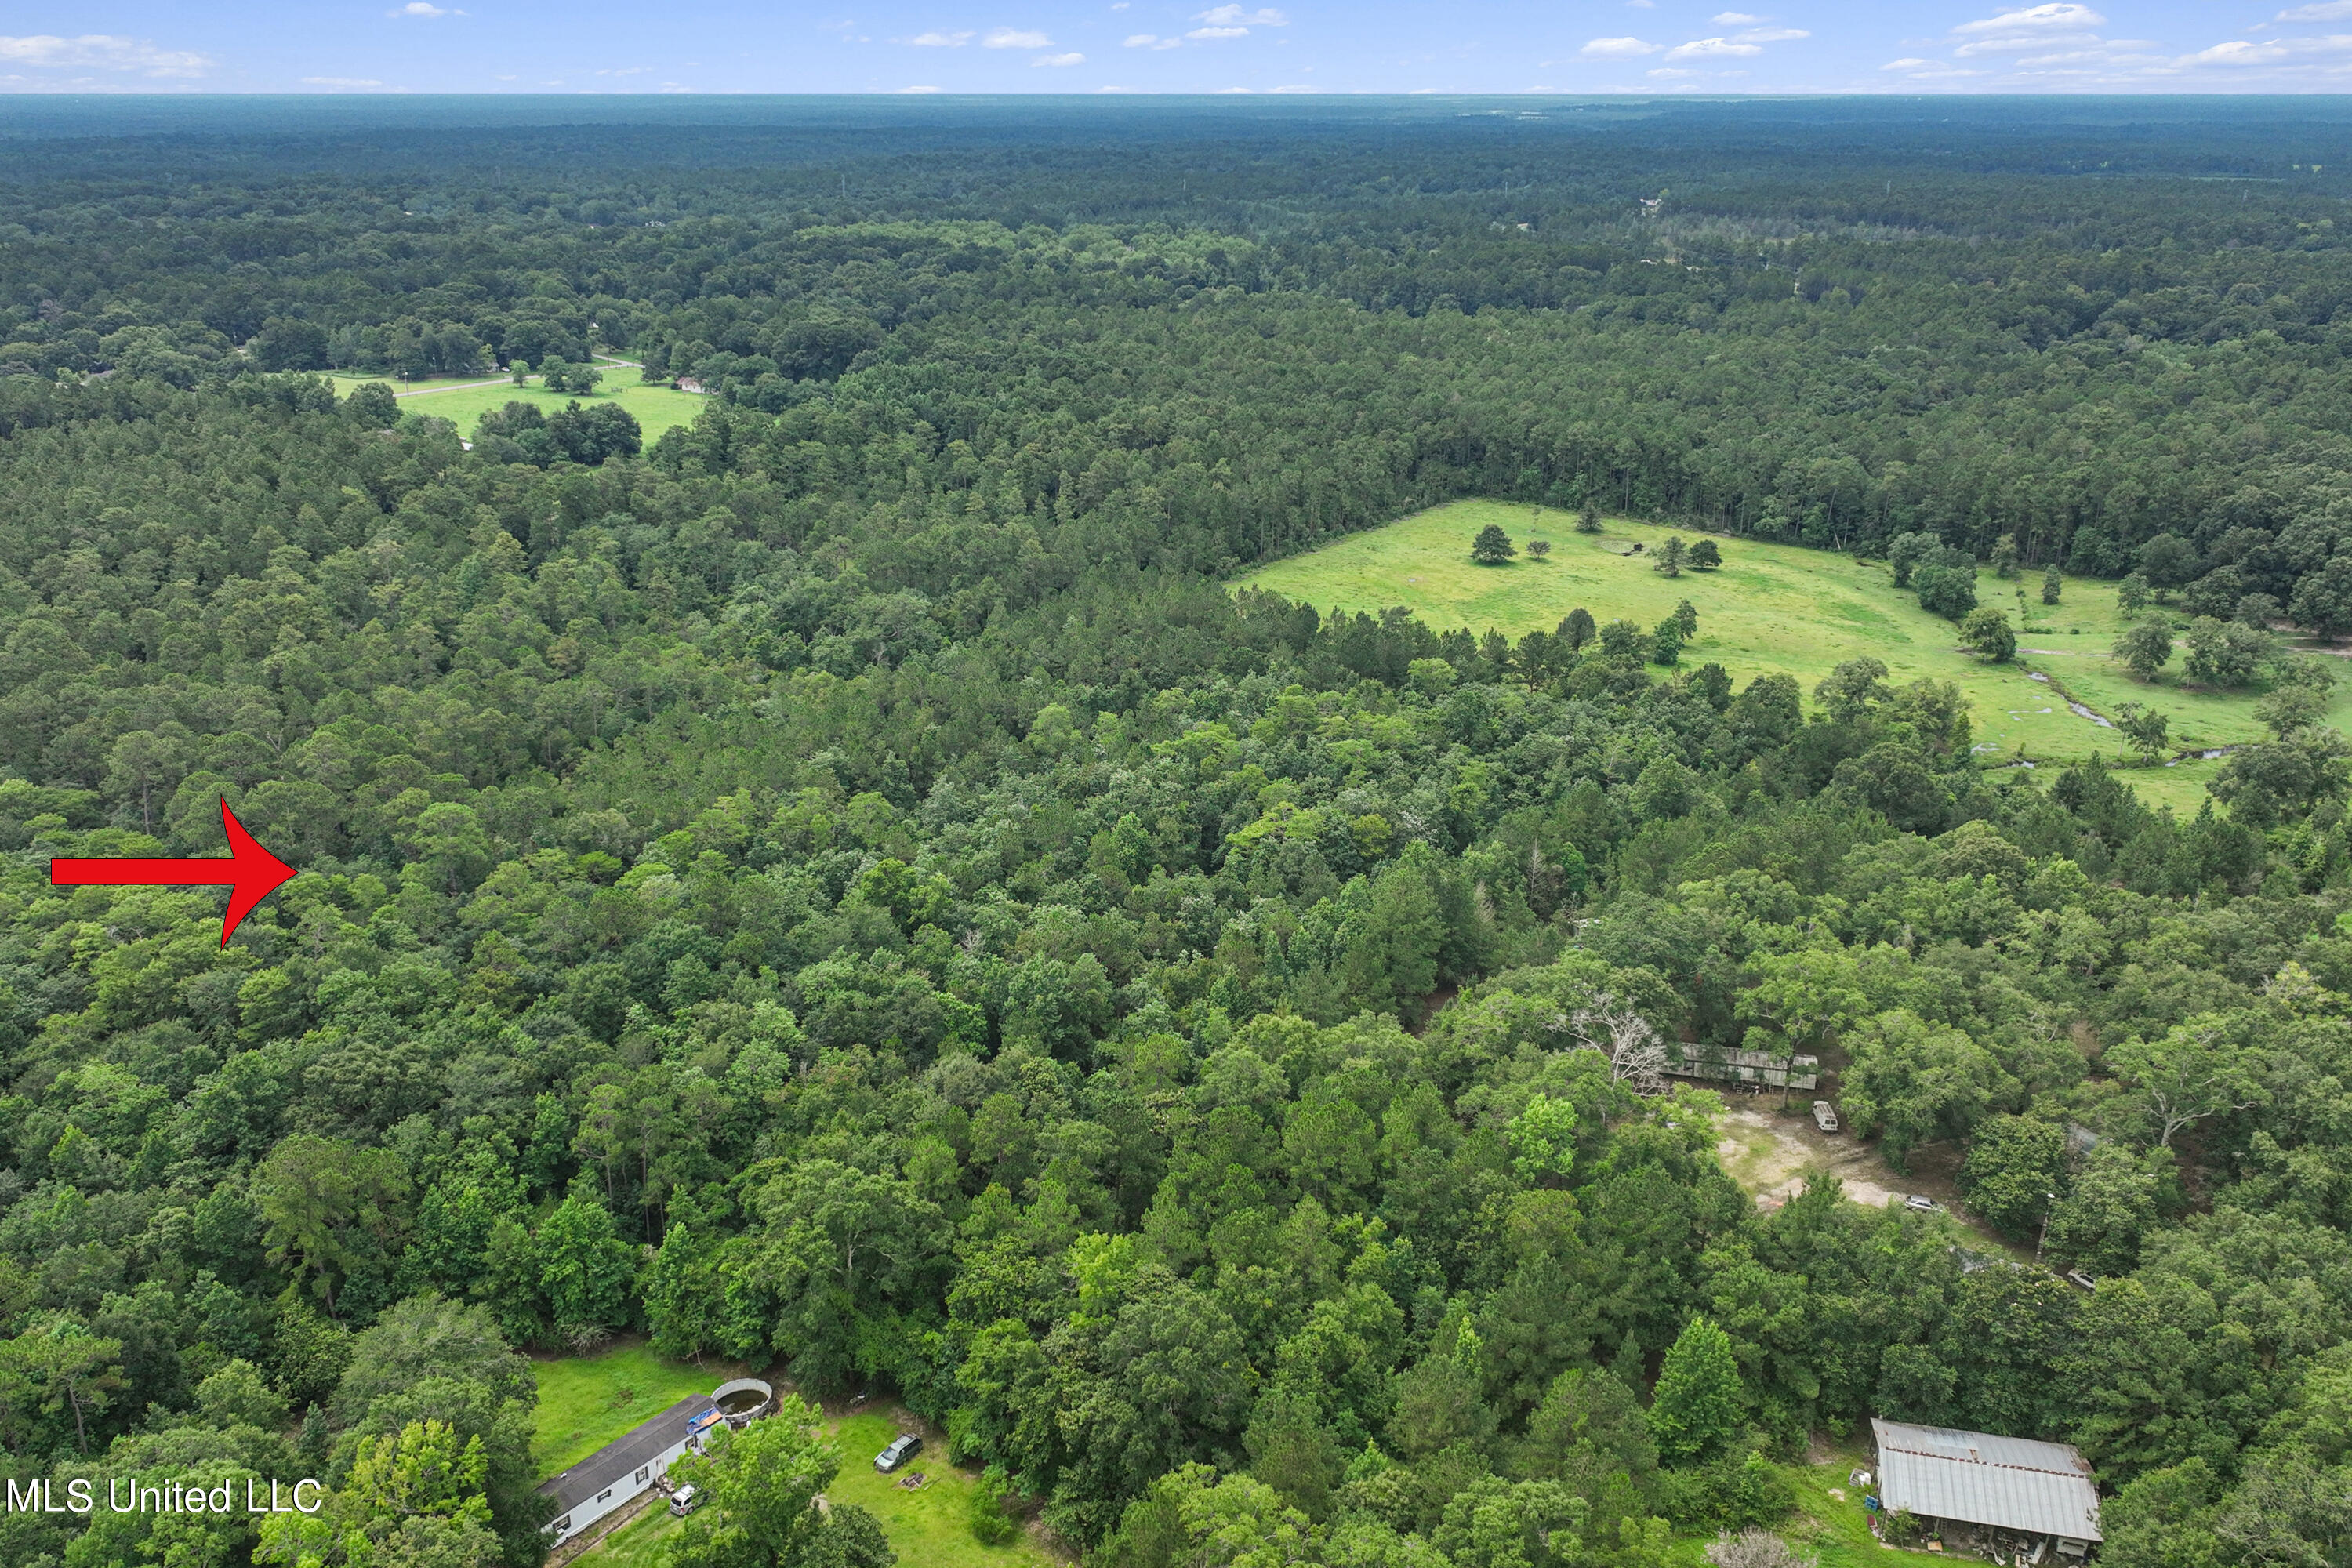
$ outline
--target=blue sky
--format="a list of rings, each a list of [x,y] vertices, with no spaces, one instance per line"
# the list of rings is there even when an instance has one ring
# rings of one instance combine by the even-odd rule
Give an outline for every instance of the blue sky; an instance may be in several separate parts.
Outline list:
[[[1552,5],[1510,0],[1299,0],[1269,6],[1179,0],[908,0],[823,6],[732,0],[7,0],[0,16],[0,90],[283,92],[2273,92],[2352,89],[2352,0],[2255,4],[2246,0],[2062,0],[2007,5],[1919,0],[1606,0]]]

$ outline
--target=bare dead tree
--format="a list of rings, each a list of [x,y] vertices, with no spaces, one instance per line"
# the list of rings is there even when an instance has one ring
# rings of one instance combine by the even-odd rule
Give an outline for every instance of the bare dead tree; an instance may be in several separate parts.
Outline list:
[[[1610,993],[1603,992],[1569,1018],[1567,1026],[1580,1047],[1601,1053],[1610,1062],[1612,1078],[1643,1096],[1664,1093],[1668,1056],[1666,1041],[1654,1024]]]
[[[1778,1536],[1760,1528],[1749,1527],[1735,1536],[1724,1531],[1704,1552],[1712,1568],[1818,1568],[1818,1557],[1800,1555]]]

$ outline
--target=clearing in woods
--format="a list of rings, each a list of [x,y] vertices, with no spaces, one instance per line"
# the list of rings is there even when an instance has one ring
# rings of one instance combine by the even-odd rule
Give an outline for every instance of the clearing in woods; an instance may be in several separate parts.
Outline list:
[[[552,414],[575,398],[571,395],[547,392],[535,375],[519,388],[508,378],[468,377],[403,384],[386,376],[331,376],[338,396],[373,380],[394,385],[401,411],[451,419],[464,437],[471,439],[481,416],[515,400],[537,405],[543,414]],[[635,367],[599,363],[605,379],[596,394],[577,399],[584,404],[617,402],[637,419],[648,447],[668,428],[691,425],[710,399],[662,385],[639,383]]]
[[[2108,655],[2123,626],[2112,583],[2067,577],[2058,606],[2042,605],[2038,570],[2008,581],[1979,572],[1978,603],[2006,610],[2020,634],[2017,662],[1989,666],[1960,648],[1956,628],[1894,585],[1889,567],[1831,552],[1717,536],[1723,567],[1669,579],[1654,570],[1656,546],[1672,533],[1694,542],[1701,532],[1611,517],[1598,535],[1574,532],[1568,513],[1518,503],[1469,500],[1444,505],[1250,573],[1238,584],[1276,591],[1324,610],[1370,611],[1402,605],[1437,628],[1496,629],[1513,637],[1554,627],[1579,605],[1601,623],[1622,617],[1652,628],[1686,597],[1698,613],[1698,636],[1682,653],[1684,668],[1719,662],[1742,684],[1760,672],[1787,671],[1810,693],[1840,661],[1868,655],[1883,659],[1898,683],[1927,676],[1957,683],[1970,700],[1979,761],[2071,762],[2099,752],[2113,762],[2129,753],[2116,731],[2074,711],[2047,677],[2099,715],[2135,700],[2169,714],[2175,749],[2217,747],[2262,739],[2253,691],[2224,694],[2183,687],[2176,662],[2153,683],[2141,682]],[[2193,761],[2122,774],[2148,802],[2194,811],[2216,763]],[[1485,567],[1469,559],[1470,540],[1487,523],[1498,524],[1523,550],[1509,564]],[[2341,684],[2330,718],[2340,726],[2352,718],[2352,682]],[[1550,541],[1549,558],[1537,561],[1523,552],[1531,537]]]
[[[882,1525],[903,1566],[930,1568],[1048,1568],[1062,1562],[1028,1531],[1000,1546],[982,1546],[971,1531],[968,1514],[971,1494],[980,1479],[974,1471],[948,1463],[943,1433],[895,1407],[881,1413],[830,1415],[824,1426],[842,1454],[842,1468],[824,1495],[829,1502],[854,1503],[872,1512]],[[668,1542],[677,1524],[665,1506],[656,1503],[577,1557],[578,1568],[653,1568],[666,1557]],[[874,1456],[902,1430],[923,1435],[925,1447],[895,1475],[882,1475],[873,1469]],[[900,1484],[915,1472],[925,1478],[918,1489]]]

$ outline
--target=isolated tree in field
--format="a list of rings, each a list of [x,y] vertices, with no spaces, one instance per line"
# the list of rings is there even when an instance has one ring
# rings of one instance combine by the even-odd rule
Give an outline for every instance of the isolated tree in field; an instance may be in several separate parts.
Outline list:
[[[1687,559],[1688,548],[1680,536],[1669,536],[1659,548],[1653,569],[1670,578],[1679,578]]]
[[[2005,533],[1997,540],[1991,551],[1990,563],[1997,576],[2004,580],[2013,579],[2019,575],[2020,551],[2014,533]]]
[[[1694,570],[1707,571],[1718,568],[1722,563],[1721,552],[1716,542],[1710,538],[1701,538],[1691,546],[1689,563]]]
[[[1648,1420],[1661,1457],[1668,1460],[1702,1460],[1716,1456],[1738,1438],[1743,1427],[1743,1396],[1736,1357],[1728,1334],[1703,1314],[1690,1321],[1664,1357]]]
[[[511,361],[509,367],[512,384],[519,387],[525,385],[532,368],[529,361],[518,356]]]
[[[1526,552],[1531,559],[1541,560],[1547,557],[1550,552],[1551,546],[1549,540],[1538,538],[1531,538],[1525,547]]]
[[[1557,636],[1567,643],[1571,651],[1580,652],[1595,637],[1596,624],[1589,610],[1578,605],[1566,616],[1557,629]]]
[[[2166,714],[2137,703],[2119,704],[2116,710],[2116,726],[2127,743],[2139,752],[2144,764],[2151,766],[2168,742],[2168,719]]]
[[[1599,533],[1601,530],[1601,518],[1597,510],[1580,510],[1570,512],[1573,527],[1576,531],[1583,533]]]
[[[547,391],[562,393],[569,389],[571,366],[561,355],[551,354],[541,363],[540,369],[542,387]]]
[[[1498,525],[1490,523],[1482,529],[1474,541],[1471,552],[1473,560],[1482,564],[1494,565],[1507,563],[1517,552],[1512,542]]]
[[[2113,654],[2143,679],[2152,679],[2156,672],[2171,659],[2173,648],[2172,632],[2169,624],[2160,617],[2133,626],[2111,646]]]
[[[1958,623],[1977,606],[1974,563],[1963,551],[1943,550],[1918,563],[1912,575],[1912,584],[1923,608]]]
[[[1695,607],[1689,600],[1684,599],[1678,602],[1672,617],[1681,633],[1685,643],[1696,637],[1698,627],[1698,617]]]
[[[2183,669],[2189,679],[2206,686],[2242,686],[2252,681],[2263,668],[2276,657],[2275,644],[2267,633],[2235,621],[2222,621],[2210,616],[2200,616],[2188,627],[2183,639],[2187,648]]]
[[[2047,566],[2043,574],[2041,593],[2042,604],[2046,605],[2057,605],[2061,601],[2063,580],[2059,566],[2054,561]]]
[[[2005,662],[2014,656],[2017,637],[2004,612],[1986,605],[1971,611],[1962,624],[1961,634],[1964,643],[1978,656],[1995,663]]]
[[[2117,604],[2119,612],[2126,620],[2135,617],[2151,603],[2151,590],[2147,578],[2140,573],[2135,572],[2126,575],[2117,585]]]

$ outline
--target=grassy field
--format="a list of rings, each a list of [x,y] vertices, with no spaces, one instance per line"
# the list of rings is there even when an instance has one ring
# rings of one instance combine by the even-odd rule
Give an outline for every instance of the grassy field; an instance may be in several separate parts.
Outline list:
[[[1920,609],[1883,563],[1862,564],[1841,553],[1744,540],[1719,540],[1725,566],[1669,580],[1652,570],[1655,545],[1675,531],[1692,541],[1698,533],[1612,517],[1599,535],[1572,532],[1565,514],[1515,503],[1467,501],[1443,506],[1252,573],[1242,583],[1349,612],[1403,605],[1434,626],[1517,635],[1553,627],[1578,605],[1603,622],[1624,616],[1650,627],[1687,597],[1698,613],[1699,635],[1682,655],[1686,665],[1718,661],[1742,681],[1765,671],[1787,671],[1810,689],[1840,661],[1869,654],[1884,660],[1898,681],[1927,677],[1955,681],[1971,700],[1979,757],[2067,761],[2126,752],[2115,731],[2073,711],[2053,684],[2100,714],[2134,700],[2170,714],[2173,744],[2185,750],[2260,739],[2254,697],[2185,689],[2171,674],[2143,684],[2107,655],[2122,626],[2112,584],[2067,578],[2058,606],[2041,605],[2038,573],[2008,583],[1981,573],[1979,603],[2006,609],[2021,627],[2018,662],[1989,667],[1960,649],[1952,625]],[[2212,763],[2130,773],[2146,800],[2194,809]],[[1486,568],[1469,560],[1469,540],[1491,521],[1521,544],[1533,536],[1551,540],[1551,556]],[[2352,718],[2352,684],[2345,685],[2331,716],[2340,726]]]
[[[546,392],[534,375],[523,388],[502,377],[486,382],[480,377],[403,384],[393,382],[402,410],[449,418],[468,439],[482,415],[514,400],[533,404],[551,414],[571,400],[571,395]],[[666,385],[640,384],[634,368],[605,365],[604,387],[583,402],[618,402],[639,421],[647,446],[671,427],[690,425],[709,400],[705,396],[679,392]],[[338,376],[332,378],[339,395],[347,395],[355,386],[385,377]]]
[[[1839,1452],[1826,1463],[1782,1468],[1794,1487],[1798,1501],[1796,1512],[1776,1531],[1801,1554],[1818,1556],[1821,1568],[1917,1568],[1920,1564],[1950,1561],[1942,1554],[1899,1550],[1884,1545],[1870,1531],[1860,1489],[1846,1484],[1849,1474],[1869,1461],[1858,1447]]]
[[[533,1452],[541,1476],[553,1476],[689,1394],[708,1393],[741,1372],[731,1365],[712,1362],[700,1367],[666,1361],[641,1345],[615,1347],[592,1357],[570,1357],[537,1363],[539,1396]]]
[[[872,1512],[884,1526],[902,1564],[935,1568],[1043,1568],[1056,1562],[1024,1535],[1001,1547],[984,1547],[971,1536],[967,1521],[968,1500],[978,1477],[947,1463],[935,1440],[898,1475],[880,1476],[872,1468],[872,1458],[901,1428],[889,1415],[862,1415],[826,1422],[827,1430],[841,1448],[844,1466],[826,1495],[832,1501],[856,1504]],[[578,1558],[581,1568],[656,1568],[677,1522],[665,1509],[652,1509]],[[911,1491],[897,1484],[906,1470],[919,1470],[928,1478],[925,1486]]]

